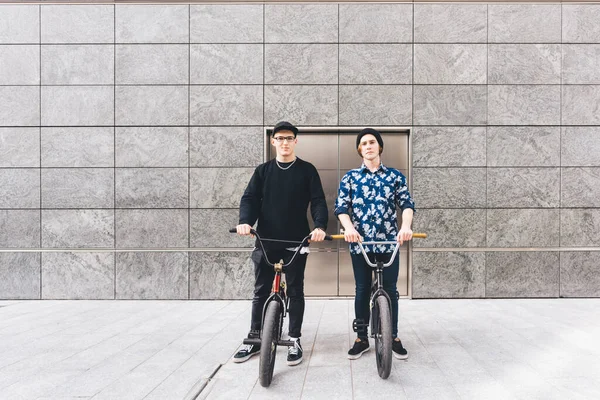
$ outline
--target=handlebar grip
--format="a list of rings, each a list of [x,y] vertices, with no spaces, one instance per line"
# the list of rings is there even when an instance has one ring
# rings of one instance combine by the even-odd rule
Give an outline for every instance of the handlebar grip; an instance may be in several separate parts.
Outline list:
[[[237,229],[235,228],[231,228],[230,230],[229,228],[229,233],[237,233]]]
[[[428,235],[425,233],[413,233],[413,238],[427,238]]]

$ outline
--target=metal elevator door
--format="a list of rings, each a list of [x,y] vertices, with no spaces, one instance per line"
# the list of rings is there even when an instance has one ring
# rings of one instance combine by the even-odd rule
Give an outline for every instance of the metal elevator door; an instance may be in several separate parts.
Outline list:
[[[359,167],[362,161],[355,147],[357,132],[361,129],[338,129],[332,130],[311,128],[310,130],[301,129],[295,151],[298,157],[311,163],[318,169],[325,194],[329,213],[328,234],[338,234],[341,226],[333,212],[340,180],[347,171]],[[354,280],[351,261],[347,243],[341,240],[317,243],[311,245],[305,275],[305,295],[310,296],[354,296]],[[382,158],[384,165],[398,169],[409,179],[409,132],[406,128],[394,130],[381,130],[384,147]],[[408,244],[404,244],[400,250],[400,270],[398,282],[398,290],[401,296],[408,296],[409,272]],[[277,155],[274,148],[268,140],[267,156],[270,160]],[[313,225],[309,209],[308,218],[312,230]],[[267,130],[267,136],[272,130]]]

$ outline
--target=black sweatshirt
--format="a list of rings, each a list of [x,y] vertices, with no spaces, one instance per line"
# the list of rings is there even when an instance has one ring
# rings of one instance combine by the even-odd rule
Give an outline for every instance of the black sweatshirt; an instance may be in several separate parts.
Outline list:
[[[316,169],[311,163],[298,158],[289,169],[283,170],[279,167],[274,159],[258,166],[255,171],[241,199],[239,223],[253,226],[258,219],[257,232],[261,237],[275,239],[300,241],[310,233],[307,211],[309,205],[315,228],[326,229],[328,220],[328,211],[320,178]],[[266,242],[265,247],[271,250],[294,246],[289,244],[272,242]],[[284,168],[290,164],[279,164]]]

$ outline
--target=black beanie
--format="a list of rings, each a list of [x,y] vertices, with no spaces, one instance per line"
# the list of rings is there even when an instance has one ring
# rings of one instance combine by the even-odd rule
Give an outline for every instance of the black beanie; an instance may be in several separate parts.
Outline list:
[[[382,138],[380,132],[374,129],[370,128],[365,128],[359,132],[356,141],[356,147],[358,148],[360,144],[362,137],[369,134],[373,135],[376,139],[382,150],[384,146]]]
[[[275,126],[271,134],[271,136],[273,136],[278,132],[283,130],[287,130],[293,132],[294,136],[295,137],[296,137],[298,133],[298,129],[293,125],[290,123],[286,121],[279,121]]]

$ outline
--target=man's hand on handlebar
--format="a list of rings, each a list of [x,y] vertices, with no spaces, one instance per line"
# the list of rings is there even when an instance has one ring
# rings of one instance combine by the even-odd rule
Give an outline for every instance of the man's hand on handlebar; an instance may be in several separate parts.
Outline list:
[[[344,238],[346,242],[355,243],[364,241],[363,240],[363,239],[357,231],[353,228],[349,229],[344,230]]]
[[[250,225],[246,224],[239,224],[241,225],[237,225],[236,228],[237,234],[246,236],[251,235],[251,231],[252,227]]]
[[[413,233],[411,229],[409,228],[401,228],[397,236],[397,240],[401,246],[405,241],[410,241],[412,238]]]
[[[326,235],[326,232],[320,228],[315,228],[311,233],[310,241],[313,242],[319,242],[324,240]]]

